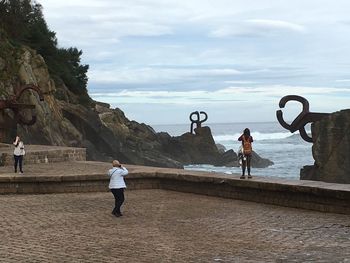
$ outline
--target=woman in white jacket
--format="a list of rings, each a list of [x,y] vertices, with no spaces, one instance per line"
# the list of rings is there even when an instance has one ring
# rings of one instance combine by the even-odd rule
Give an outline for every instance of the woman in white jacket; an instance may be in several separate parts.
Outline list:
[[[113,168],[108,171],[108,176],[109,174],[110,178],[109,188],[114,196],[115,200],[115,206],[112,212],[112,214],[118,217],[122,216],[121,210],[120,209],[125,200],[124,195],[124,190],[126,186],[124,179],[124,175],[125,177],[128,173],[128,170],[120,164],[118,160],[115,160],[112,162]]]
[[[25,156],[24,145],[19,136],[16,136],[16,138],[13,144],[15,146],[14,151],[14,169],[16,174],[17,172],[17,167],[19,163],[19,167],[20,173],[23,173],[22,165],[23,159],[24,154]]]

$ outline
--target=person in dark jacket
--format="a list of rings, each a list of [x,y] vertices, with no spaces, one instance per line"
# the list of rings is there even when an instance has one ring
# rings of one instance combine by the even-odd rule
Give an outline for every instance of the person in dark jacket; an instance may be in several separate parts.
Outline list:
[[[250,134],[250,130],[247,128],[245,129],[244,129],[243,133],[238,139],[238,141],[242,141],[242,150],[243,154],[242,163],[242,174],[240,178],[241,179],[245,179],[245,171],[247,167],[248,176],[248,180],[252,178],[250,171],[251,173],[251,166],[252,150],[252,146],[253,138]]]

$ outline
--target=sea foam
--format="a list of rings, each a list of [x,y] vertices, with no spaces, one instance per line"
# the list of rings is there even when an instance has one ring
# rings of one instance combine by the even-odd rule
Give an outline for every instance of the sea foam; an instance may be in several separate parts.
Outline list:
[[[252,132],[251,135],[255,141],[268,140],[276,140],[285,139],[290,137],[294,135],[293,134],[289,132],[284,132],[266,133],[256,132]],[[217,142],[237,140],[241,134],[237,133],[229,135],[214,135],[213,137],[215,142],[216,141]],[[298,134],[298,132],[295,133]]]

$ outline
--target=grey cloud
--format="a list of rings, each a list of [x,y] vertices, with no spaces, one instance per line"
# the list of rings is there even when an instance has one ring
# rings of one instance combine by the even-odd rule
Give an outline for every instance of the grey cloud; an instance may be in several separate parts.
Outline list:
[[[216,29],[209,34],[214,37],[230,37],[234,36],[247,37],[256,37],[267,36],[273,33],[288,33],[292,32],[297,33],[306,33],[306,28],[299,24],[280,20],[262,19],[248,19],[250,20],[232,22],[229,24],[223,25]]]
[[[219,90],[233,85],[244,88],[274,85],[304,86],[315,87],[323,86],[347,87],[349,83],[335,80],[349,79],[347,60],[350,54],[349,37],[349,14],[350,2],[345,0],[308,0],[282,1],[260,0],[216,0],[215,2],[196,0],[179,1],[141,0],[120,1],[110,0],[81,0],[61,1],[41,0],[49,27],[57,33],[59,44],[65,46],[75,46],[83,50],[83,62],[90,65],[88,91],[94,93],[113,92],[122,90],[185,91],[205,90],[210,91]],[[140,117],[143,112],[140,105]],[[218,103],[214,97],[213,104]]]

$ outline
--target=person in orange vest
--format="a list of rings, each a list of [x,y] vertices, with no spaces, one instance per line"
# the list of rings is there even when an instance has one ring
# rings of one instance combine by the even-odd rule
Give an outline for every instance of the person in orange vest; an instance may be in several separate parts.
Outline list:
[[[245,171],[247,167],[248,176],[248,180],[252,178],[250,171],[251,171],[251,164],[252,150],[252,146],[253,138],[250,134],[250,130],[247,128],[245,129],[244,129],[243,133],[238,139],[238,141],[242,141],[242,150],[243,154],[242,163],[242,174],[240,178],[241,179],[245,179]]]

